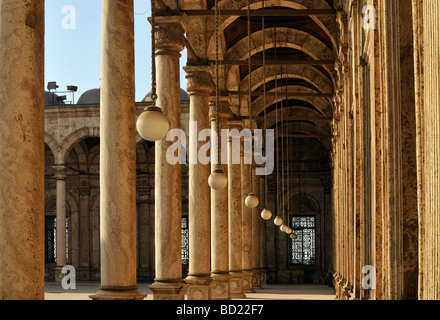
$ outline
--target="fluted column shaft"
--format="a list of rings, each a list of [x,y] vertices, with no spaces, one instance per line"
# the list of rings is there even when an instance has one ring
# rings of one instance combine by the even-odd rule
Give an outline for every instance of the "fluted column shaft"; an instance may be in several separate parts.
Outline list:
[[[228,190],[229,230],[229,266],[231,278],[231,298],[241,298],[245,297],[243,290],[242,252],[242,207],[241,170],[241,164],[233,163],[233,159],[237,152],[240,153],[240,147],[235,148],[232,139],[238,139],[238,147],[241,144],[240,137],[230,137],[228,143]],[[239,130],[243,128],[238,125],[228,124],[229,129],[235,128]]]
[[[36,0],[17,1],[13,0],[1,0],[0,6],[0,133],[0,299],[15,300],[44,299],[44,1]]]
[[[143,295],[137,290],[136,281],[136,153],[134,67],[134,13],[132,0],[104,0],[102,8],[101,102],[100,115],[101,144],[100,161],[100,232],[101,264],[101,284],[100,291],[91,298],[100,300],[143,299]]]
[[[228,223],[229,219],[228,214],[228,186],[221,190],[211,190],[211,259],[212,297],[213,300],[228,300],[231,298],[230,291],[229,259],[229,244]],[[223,116],[219,111],[219,119],[216,119],[216,103],[211,103],[211,126],[213,134],[217,134],[221,137],[221,130],[225,129]],[[221,161],[222,157],[227,154],[227,148],[224,147],[223,141],[218,141],[218,145],[211,146],[218,149],[220,161],[219,166],[212,161],[211,164],[211,173],[219,167],[223,169],[224,175],[228,177],[228,165]],[[219,122],[217,127],[217,120]]]
[[[182,240],[181,231],[182,223],[181,168],[180,164],[170,164],[166,157],[170,143],[165,138],[156,142],[155,149],[155,265],[155,281],[151,287],[155,300],[183,300],[184,296],[182,275],[181,248]],[[157,90],[157,104],[170,121],[170,129],[181,128],[180,93],[180,66],[179,62],[180,54],[184,47],[183,42],[184,30],[178,17],[157,17],[156,34]]]
[[[203,164],[203,159],[199,159],[198,155],[200,150],[208,141],[208,136],[204,142],[199,140],[199,133],[203,130],[210,129],[209,112],[209,96],[213,89],[212,78],[209,67],[194,67],[190,66],[184,68],[187,74],[188,83],[187,88],[190,98],[190,104],[189,111],[190,115],[189,138],[189,222],[189,272],[186,282],[188,285],[188,300],[211,300],[212,292],[210,273],[210,260],[211,256],[210,247],[210,188],[208,184],[208,179],[211,172],[211,167],[209,162]]]

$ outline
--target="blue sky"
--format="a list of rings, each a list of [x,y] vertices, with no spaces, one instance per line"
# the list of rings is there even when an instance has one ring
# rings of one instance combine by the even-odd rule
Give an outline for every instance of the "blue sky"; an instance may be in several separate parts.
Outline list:
[[[100,86],[101,11],[102,7],[102,0],[45,0],[46,12],[45,59],[45,88],[48,81],[56,81],[59,86],[58,91],[66,90],[67,85],[78,86],[78,92],[74,94],[75,103],[83,92]],[[135,57],[136,101],[140,101],[151,90],[151,28],[147,19],[150,15],[150,0],[134,0],[135,22]],[[181,69],[181,86],[184,90],[186,86],[185,74]],[[183,51],[181,61],[181,66],[186,64],[186,51]]]

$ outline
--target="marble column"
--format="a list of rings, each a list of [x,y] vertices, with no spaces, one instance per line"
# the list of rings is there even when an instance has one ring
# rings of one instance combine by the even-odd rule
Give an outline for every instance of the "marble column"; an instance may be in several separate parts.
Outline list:
[[[238,155],[236,154],[241,152],[240,147],[237,148],[233,144],[236,143],[240,146],[241,143],[240,136],[236,137],[230,136],[228,143],[228,191],[229,231],[229,267],[231,279],[231,298],[244,298],[246,297],[243,291],[242,251],[242,207],[241,170],[241,163],[235,163],[234,158]],[[233,121],[228,121],[228,130],[234,129],[241,130],[242,128],[241,122]],[[236,138],[239,142],[232,143]]]
[[[140,300],[145,297],[137,290],[136,277],[136,154],[134,64],[134,13],[132,0],[104,0],[102,7],[102,32],[100,128],[101,132],[100,153],[100,241],[101,263],[101,283],[100,290],[90,298],[97,300]]]
[[[52,167],[55,173],[56,185],[56,252],[56,257],[55,280],[60,283],[64,275],[62,272],[62,268],[67,264],[66,255],[66,180],[65,182],[66,174],[66,167],[62,165]]]
[[[228,186],[221,190],[211,190],[211,264],[212,292],[212,300],[231,300],[229,266],[229,254],[228,250],[229,246],[228,223]],[[211,104],[211,129],[217,133],[217,123],[215,106],[215,102]],[[225,129],[223,124],[226,117],[221,111],[218,126],[219,130]],[[227,149],[221,149],[224,143],[219,141],[218,147],[220,159],[227,153]],[[225,175],[228,176],[228,165],[220,160],[220,165]],[[211,167],[211,172],[217,169],[217,165],[212,162]]]
[[[182,225],[181,168],[180,163],[170,164],[167,160],[166,155],[170,142],[163,139],[155,143],[155,281],[150,287],[153,292],[155,300],[183,300],[185,285],[182,279],[182,270],[181,247],[182,242],[181,229]],[[181,128],[180,93],[180,53],[184,48],[183,35],[184,37],[183,20],[179,17],[156,17],[156,36],[157,90],[158,99],[156,102],[170,121],[170,129]]]
[[[243,152],[242,157],[242,162],[241,166],[242,172],[241,178],[242,177],[241,183],[242,189],[242,259],[243,281],[243,292],[254,292],[253,287],[253,278],[252,255],[252,209],[247,207],[245,204],[245,200],[247,196],[251,193],[251,164],[246,164],[244,161],[245,157]],[[244,150],[245,153],[250,151]]]
[[[252,173],[254,176],[253,180],[254,184],[253,192],[256,194],[259,199],[259,204],[256,208],[252,209],[252,257],[253,279],[253,288],[257,288],[261,287],[261,281],[260,258],[260,223],[262,219],[260,214],[263,209],[262,205],[262,201],[260,189],[260,181],[262,177],[256,175],[255,168]]]
[[[1,112],[0,121],[0,255],[0,300],[21,300],[44,299],[44,2],[39,0],[18,1],[14,0],[2,0],[0,6],[0,108]]]
[[[199,141],[199,135],[203,130],[210,129],[209,110],[209,97],[214,88],[209,66],[188,66],[183,68],[187,74],[187,91],[190,97],[189,115],[190,119],[189,132],[189,197],[188,201],[189,215],[189,264],[188,275],[185,281],[188,285],[187,296],[187,300],[210,300],[212,296],[212,286],[210,274],[210,260],[211,256],[210,247],[210,233],[211,223],[210,218],[211,200],[210,196],[211,192],[208,181],[211,171],[210,159],[209,154],[203,154],[203,146],[210,140],[207,136],[205,141]],[[207,159],[206,164],[199,156],[199,152]]]

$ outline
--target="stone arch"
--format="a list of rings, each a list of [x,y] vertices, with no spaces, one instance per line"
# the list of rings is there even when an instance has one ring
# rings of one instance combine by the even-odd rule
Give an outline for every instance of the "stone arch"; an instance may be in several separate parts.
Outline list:
[[[307,102],[314,106],[319,112],[321,116],[327,116],[331,115],[332,107],[330,103],[326,98],[322,97],[300,97],[295,99]],[[277,103],[282,103],[285,99],[283,96],[279,97],[272,96],[270,97],[266,97],[266,105],[264,102],[264,97],[260,95],[253,103],[253,116],[257,116],[265,111],[263,110],[268,107]],[[315,91],[309,88],[302,87],[298,86],[287,86],[287,90],[300,93],[316,93]],[[286,87],[283,87],[281,89],[285,91]],[[247,101],[244,102],[247,108]],[[271,90],[267,92],[275,92]]]
[[[290,1],[286,0],[265,0],[265,6],[268,7],[274,6],[295,9],[334,9],[324,0],[317,0],[313,1],[303,0]],[[326,33],[332,43],[334,58],[337,59],[337,47],[338,29],[335,17],[324,17],[310,16],[313,21]],[[247,0],[228,0],[226,1],[219,1],[219,8],[225,10],[230,9],[247,9]],[[222,31],[228,27],[237,17],[228,17],[220,16],[219,29]],[[252,10],[261,9],[263,5],[261,0],[251,0],[250,6]],[[215,35],[214,31],[210,38],[208,46],[208,52],[212,52],[212,47],[215,47]],[[225,51],[220,54],[225,57]]]
[[[269,28],[265,29],[265,43],[263,47],[263,30],[257,31],[251,34],[251,56],[263,51],[263,49],[267,50],[275,47],[275,42],[278,48],[282,47],[286,47],[298,50],[305,53],[315,60],[330,60],[334,59],[333,52],[321,40],[310,34],[304,31],[286,27],[277,27],[275,32],[275,28]],[[249,54],[247,42],[247,37],[239,41],[230,48],[225,55],[227,59],[234,60],[243,60],[248,58]]]
[[[262,86],[266,82],[278,79],[280,82],[284,79],[292,78],[304,80],[309,83],[320,89],[322,93],[333,93],[333,84],[326,76],[326,75],[319,70],[311,66],[299,65],[292,65],[288,66],[284,66],[281,71],[279,66],[268,66],[265,68],[259,68],[252,72],[252,91]],[[249,74],[241,81],[240,88],[241,91],[247,91],[249,87]]]
[[[321,207],[318,200],[313,196],[308,193],[302,192],[291,195],[287,201],[289,201],[290,208],[292,208],[292,212],[299,214],[303,212],[313,212],[319,214],[321,213]]]
[[[279,112],[279,116],[282,115],[284,119],[294,116],[300,118],[309,118],[314,120],[307,120],[323,130],[324,134],[331,134],[331,128],[330,121],[325,119],[321,120],[317,120],[322,116],[317,111],[297,106],[291,106],[287,107],[283,107]],[[266,114],[266,117],[269,116],[266,120],[267,129],[273,127],[276,123],[276,118],[274,115],[275,110],[274,110]]]
[[[78,204],[76,198],[70,191],[66,190],[66,204],[67,204],[70,211],[70,214],[77,214],[79,209]],[[55,200],[55,204],[56,202],[56,189],[47,189],[45,193],[45,205],[48,205],[50,201]],[[67,211],[67,206],[66,209]]]
[[[61,153],[60,157],[63,162],[66,160],[66,156],[68,155],[70,151],[77,142],[84,139],[88,137],[100,137],[100,132],[99,127],[84,127],[77,130],[72,133],[66,138],[64,140],[60,145]]]
[[[45,135],[44,139],[45,143],[49,148],[54,158],[54,163],[57,164],[62,164],[61,157],[60,147],[58,143],[53,137],[53,136],[46,132],[45,131]]]

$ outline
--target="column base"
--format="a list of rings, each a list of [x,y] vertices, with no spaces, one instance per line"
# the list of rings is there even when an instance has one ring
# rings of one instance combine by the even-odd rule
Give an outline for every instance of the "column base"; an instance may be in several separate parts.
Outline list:
[[[261,288],[265,288],[263,287],[267,286],[267,270],[263,269],[260,272],[260,284]]]
[[[77,270],[77,279],[79,279],[81,281],[90,281],[91,279],[90,272],[90,268],[88,267],[79,267]]]
[[[212,280],[210,276],[204,275],[197,276],[195,275],[190,275],[184,280],[187,285],[187,300],[211,300],[212,296]]]
[[[56,283],[61,283],[62,281],[62,280],[66,274],[62,273],[62,270],[63,266],[56,266],[54,270],[54,278]]]
[[[185,292],[186,286],[184,282],[178,281],[172,282],[174,281],[156,281],[149,287],[153,292],[153,300],[184,300],[185,296]]]
[[[255,291],[253,288],[253,273],[254,272],[246,270],[248,271],[243,271],[243,292],[246,293],[255,293]]]
[[[229,274],[230,273],[213,273],[211,274],[212,282],[212,300],[230,300],[231,298],[230,280],[231,278]]]
[[[253,288],[261,288],[261,271],[258,269],[254,269],[253,272]]]
[[[145,294],[143,294],[137,290],[139,288],[135,287],[100,287],[99,291],[94,295],[90,295],[89,297],[94,300],[143,300],[148,296]]]
[[[241,272],[231,272],[230,275],[230,282],[231,298],[241,299],[242,298],[246,298],[246,296],[243,291],[243,273]]]

